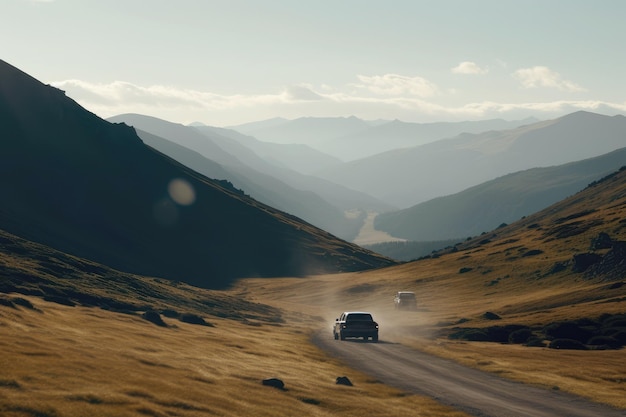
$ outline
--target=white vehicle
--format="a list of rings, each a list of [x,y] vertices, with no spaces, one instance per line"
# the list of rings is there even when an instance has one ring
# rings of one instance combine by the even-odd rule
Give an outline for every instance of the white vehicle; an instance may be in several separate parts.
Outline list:
[[[394,300],[394,305],[396,310],[406,309],[409,310],[417,310],[417,304],[416,297],[414,292],[406,291],[400,291],[395,294]]]

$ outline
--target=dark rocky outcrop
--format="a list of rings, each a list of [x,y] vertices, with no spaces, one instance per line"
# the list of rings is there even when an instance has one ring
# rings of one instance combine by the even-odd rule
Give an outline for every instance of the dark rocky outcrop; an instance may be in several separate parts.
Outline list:
[[[598,236],[592,239],[590,246],[591,252],[574,255],[573,260],[572,272],[584,273],[586,278],[599,278],[607,280],[620,280],[626,273],[626,242],[622,241],[614,240],[605,232],[600,232]],[[604,255],[596,251],[606,251]]]

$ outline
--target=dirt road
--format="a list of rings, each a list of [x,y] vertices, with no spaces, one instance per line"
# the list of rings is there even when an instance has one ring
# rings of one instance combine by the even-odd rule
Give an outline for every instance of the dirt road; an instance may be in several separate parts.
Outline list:
[[[618,410],[605,405],[596,404],[575,396],[557,391],[546,390],[503,379],[497,376],[463,366],[450,361],[429,355],[402,345],[383,341],[375,343],[358,340],[337,341],[333,339],[331,333],[316,333],[313,338],[314,343],[353,368],[365,373],[388,385],[413,393],[428,396],[443,404],[448,405],[474,416],[487,417],[626,417],[626,410]]]

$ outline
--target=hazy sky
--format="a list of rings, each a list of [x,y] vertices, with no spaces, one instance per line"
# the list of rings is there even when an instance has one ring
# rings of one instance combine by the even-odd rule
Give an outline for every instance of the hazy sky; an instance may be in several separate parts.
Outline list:
[[[42,81],[57,86],[82,105],[103,118],[130,111],[181,123],[197,121],[218,127],[271,118],[354,116],[366,119],[396,119],[421,122],[502,118],[511,120],[531,116],[547,119],[582,109],[605,114],[626,113],[626,0],[432,0],[428,1],[306,0],[0,0],[0,58]]]

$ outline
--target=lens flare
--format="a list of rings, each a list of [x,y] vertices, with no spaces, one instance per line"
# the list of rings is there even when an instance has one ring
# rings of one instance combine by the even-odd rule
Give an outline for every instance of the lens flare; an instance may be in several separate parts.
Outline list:
[[[171,199],[178,204],[183,206],[187,206],[192,204],[195,202],[196,196],[195,190],[191,184],[185,180],[181,179],[173,179],[168,185],[168,192]]]

